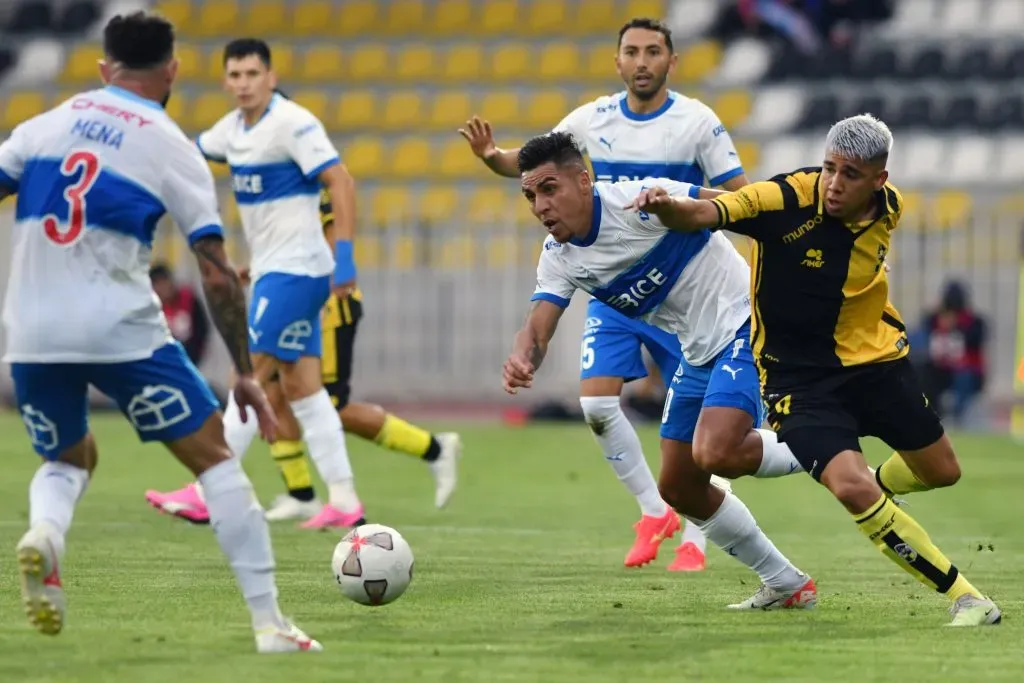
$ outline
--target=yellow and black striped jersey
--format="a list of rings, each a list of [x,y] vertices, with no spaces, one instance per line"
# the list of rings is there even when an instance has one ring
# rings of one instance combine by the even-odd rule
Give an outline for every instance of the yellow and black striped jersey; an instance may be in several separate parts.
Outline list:
[[[334,215],[330,195],[326,188],[321,188],[320,197],[320,205],[319,209],[320,213],[322,227],[325,234],[325,239],[329,239],[327,232],[334,220]],[[362,299],[361,292],[358,287],[351,293],[350,298],[359,301]],[[346,316],[340,314],[341,308],[337,308],[339,313],[331,318],[337,317],[340,320],[345,320]],[[331,307],[331,301],[329,301],[325,311]],[[347,315],[347,319],[351,320],[351,315]],[[332,295],[331,299],[336,299]]]
[[[719,213],[719,226],[750,237],[755,241],[751,258],[753,304],[752,347],[764,373],[770,377],[772,369],[820,368],[853,366],[898,359],[910,352],[904,323],[888,298],[889,289],[884,261],[889,250],[891,235],[898,225],[903,207],[902,197],[894,186],[887,183],[877,194],[878,213],[874,219],[851,225],[828,215],[823,206],[820,168],[806,168],[747,186],[712,200]]]

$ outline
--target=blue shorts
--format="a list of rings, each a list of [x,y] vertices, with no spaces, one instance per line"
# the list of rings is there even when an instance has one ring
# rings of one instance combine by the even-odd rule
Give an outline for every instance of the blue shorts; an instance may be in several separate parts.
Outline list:
[[[606,304],[592,298],[588,305],[587,318],[581,342],[581,380],[596,377],[615,377],[629,381],[647,376],[641,350],[641,344],[647,348],[660,370],[666,386],[682,359],[680,342],[675,335],[644,322],[627,317]]]
[[[114,400],[133,425],[142,441],[174,441],[196,432],[219,407],[218,401],[179,343],[172,342],[156,350],[148,359],[119,363],[13,363],[11,368],[17,404],[35,451],[47,460],[54,460],[64,451],[79,442],[87,432],[87,388],[92,385]]]
[[[750,346],[750,324],[749,319],[737,332],[735,339],[716,358],[704,365],[695,367],[683,360],[673,376],[665,403],[660,434],[663,439],[670,439],[686,443],[692,443],[697,421],[702,409],[706,407],[729,407],[744,410],[751,415],[755,428],[760,426],[764,416],[759,377]]]
[[[250,352],[266,354],[284,362],[295,362],[302,356],[321,357],[321,341],[320,312],[331,292],[331,279],[329,275],[317,277],[279,273],[269,273],[259,277],[254,285],[249,313]]]

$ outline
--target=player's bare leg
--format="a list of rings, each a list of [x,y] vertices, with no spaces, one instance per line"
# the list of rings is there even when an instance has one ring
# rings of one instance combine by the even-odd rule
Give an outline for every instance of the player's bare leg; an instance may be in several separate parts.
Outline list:
[[[322,650],[320,644],[299,630],[282,615],[277,602],[277,589],[274,574],[274,560],[268,526],[249,480],[242,469],[240,460],[233,457],[225,441],[223,422],[218,412],[208,418],[196,432],[166,444],[168,448],[201,482],[214,533],[235,575],[250,610],[258,651],[262,653]]]
[[[580,401],[586,422],[619,480],[636,499],[642,514],[641,519],[634,525],[635,539],[624,560],[625,567],[642,566],[656,559],[661,542],[674,536],[681,527],[680,518],[662,499],[649,466],[645,458],[638,434],[623,412],[620,398],[624,383],[623,377],[588,377],[580,381]],[[698,542],[703,550],[704,538],[695,525],[687,524],[689,532],[699,534]]]
[[[729,491],[712,484],[711,476],[694,463],[691,444],[663,438],[661,443],[662,463],[659,486],[662,498],[680,514],[697,524],[710,541],[757,573],[762,581],[762,586],[751,598],[729,607],[737,609],[809,608],[816,604],[817,591],[813,580],[794,566],[773,544],[758,526],[753,516],[740,499]]]
[[[925,586],[945,595],[952,601],[953,626],[974,626],[1000,623],[1001,614],[997,606],[974,587],[932,541],[924,529],[884,494],[860,452],[846,449],[829,461],[821,472],[820,480],[853,516],[860,529],[882,553]],[[944,437],[938,443],[914,453],[923,456],[933,450],[937,453],[948,447],[948,440]]]
[[[775,432],[765,429],[754,429],[751,415],[742,409],[712,405],[703,409],[698,420],[694,442],[694,457],[698,464],[707,471],[728,479],[750,476],[761,478],[774,478],[804,471],[787,446],[779,442]]]
[[[885,493],[889,496],[925,491],[954,485],[960,479],[961,471],[952,444],[947,435],[943,435],[937,442],[923,449],[894,452],[875,472],[876,481]]]
[[[95,442],[91,433],[87,433],[81,440],[61,453],[52,461],[45,460],[34,476],[29,489],[30,507],[29,529],[19,541],[16,551],[23,604],[30,624],[43,634],[56,635],[62,630],[65,618],[66,600],[60,577],[60,566],[65,550],[65,537],[71,526],[75,507],[84,493],[98,460]]]

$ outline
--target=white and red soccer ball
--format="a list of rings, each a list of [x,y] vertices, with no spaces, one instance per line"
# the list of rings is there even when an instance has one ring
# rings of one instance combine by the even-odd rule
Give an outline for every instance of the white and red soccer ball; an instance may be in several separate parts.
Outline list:
[[[351,530],[336,546],[332,559],[332,568],[338,585],[343,595],[357,603],[369,606],[380,606],[394,601],[404,593],[412,579],[414,559],[410,546],[396,529],[378,524],[366,524]]]

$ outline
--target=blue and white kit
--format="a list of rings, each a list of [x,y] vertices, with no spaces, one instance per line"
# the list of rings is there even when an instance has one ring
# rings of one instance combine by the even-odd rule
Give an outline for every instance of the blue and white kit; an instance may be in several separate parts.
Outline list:
[[[665,179],[611,183],[599,182],[594,185],[592,226],[587,236],[561,244],[549,236],[544,243],[537,270],[537,284],[532,300],[547,301],[564,308],[579,288],[625,317],[651,325],[676,336],[684,357],[674,373],[661,430],[662,437],[690,442],[701,407],[724,406],[744,409],[758,425],[762,413],[759,380],[750,347],[749,267],[724,235],[706,230],[690,233],[669,231],[656,216],[627,208],[643,189],[659,185],[675,196],[693,196],[696,186]]]
[[[302,356],[321,356],[320,311],[329,296],[335,263],[331,250],[323,236],[319,211],[320,173],[340,163],[340,156],[316,117],[299,105],[275,93],[263,118],[248,127],[240,110],[231,111],[196,141],[205,158],[229,165],[242,224],[251,253],[250,269],[253,280],[249,325],[251,352],[269,354],[281,361],[293,362]]]
[[[194,433],[219,406],[210,389],[172,337],[149,279],[153,237],[158,220],[168,212],[190,244],[203,237],[223,234],[211,171],[193,144],[157,104],[114,86],[82,93],[17,127],[0,148],[0,186],[17,194],[11,274],[3,313],[8,345],[4,360],[11,363],[18,406],[36,452],[50,460],[81,440],[87,431],[87,388],[91,384],[114,399],[144,441],[171,441]]]
[[[597,180],[613,182],[658,177],[692,184],[716,186],[744,173],[738,154],[728,133],[712,110],[700,101],[670,91],[666,103],[654,112],[640,115],[629,110],[625,92],[599,98],[572,111],[553,129],[570,133],[591,160]],[[648,375],[641,355],[641,344],[648,350],[660,369],[664,382],[668,384],[681,358],[679,346],[673,335],[637,320],[623,316],[595,298],[589,304],[581,348],[581,379],[596,377],[620,377],[627,381]]]

